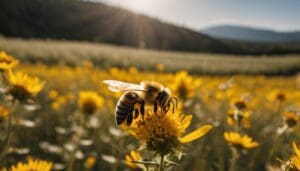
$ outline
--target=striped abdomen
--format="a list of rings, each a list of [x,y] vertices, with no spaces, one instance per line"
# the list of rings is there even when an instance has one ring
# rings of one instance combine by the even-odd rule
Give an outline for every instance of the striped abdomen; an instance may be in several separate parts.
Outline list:
[[[138,102],[139,96],[134,92],[125,92],[120,98],[116,106],[115,115],[115,117],[117,125],[119,125],[123,123],[125,121],[127,121],[127,125],[129,125],[131,124],[133,119],[134,105]]]

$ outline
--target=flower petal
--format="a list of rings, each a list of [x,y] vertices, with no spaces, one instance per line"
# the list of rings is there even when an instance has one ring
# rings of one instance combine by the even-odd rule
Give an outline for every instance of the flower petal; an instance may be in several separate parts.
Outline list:
[[[212,128],[212,126],[210,125],[206,125],[204,126],[199,128],[188,134],[181,138],[180,137],[180,142],[183,143],[185,143],[190,142],[203,136],[209,132]]]
[[[295,142],[293,142],[293,147],[295,152],[298,157],[300,157],[300,148],[299,150]]]
[[[182,128],[185,129],[188,127],[189,127],[190,124],[192,119],[192,115],[187,115],[189,116],[185,116],[182,121]]]

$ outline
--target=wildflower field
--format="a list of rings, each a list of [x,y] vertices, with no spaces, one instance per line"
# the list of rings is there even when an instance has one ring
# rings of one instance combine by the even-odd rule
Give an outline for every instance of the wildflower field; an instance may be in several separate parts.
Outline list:
[[[75,65],[35,63],[29,63],[1,50],[0,57],[1,85],[0,128],[0,170],[38,170],[42,171],[53,170],[81,171],[116,170],[193,170],[197,171],[218,170],[300,170],[300,135],[299,131],[300,119],[300,77],[296,75],[290,76],[272,76],[254,75],[250,76],[240,75],[222,76],[192,75],[185,70],[169,71],[166,65],[158,64],[151,70],[142,71],[133,66],[125,67],[96,67],[91,60],[83,60]],[[171,96],[178,98],[178,103],[172,104],[166,108],[160,105],[156,111],[153,104],[146,104],[142,115],[140,103],[133,106],[138,109],[138,114],[132,115],[119,125],[116,124],[115,108],[119,99],[125,91],[115,92],[110,90],[103,80],[119,80],[125,82],[139,84],[144,81],[154,81],[170,89]]]

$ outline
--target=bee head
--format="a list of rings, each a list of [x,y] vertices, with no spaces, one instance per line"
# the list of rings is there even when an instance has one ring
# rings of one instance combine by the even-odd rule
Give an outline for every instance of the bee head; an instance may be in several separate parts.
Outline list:
[[[156,82],[152,81],[145,81],[141,82],[141,84],[147,91],[152,92],[158,92],[162,90],[163,88],[164,87],[160,84]]]

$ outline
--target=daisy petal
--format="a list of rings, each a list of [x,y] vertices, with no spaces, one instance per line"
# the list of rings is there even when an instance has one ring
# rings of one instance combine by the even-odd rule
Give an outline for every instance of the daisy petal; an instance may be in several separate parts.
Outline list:
[[[206,125],[204,126],[199,128],[188,134],[181,138],[180,137],[180,142],[183,143],[185,143],[190,142],[203,136],[209,132],[212,128],[212,126],[210,125]]]
[[[298,157],[300,157],[300,148],[299,150],[295,142],[293,142],[293,147],[295,152]]]

